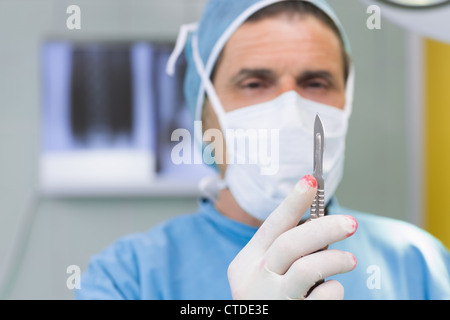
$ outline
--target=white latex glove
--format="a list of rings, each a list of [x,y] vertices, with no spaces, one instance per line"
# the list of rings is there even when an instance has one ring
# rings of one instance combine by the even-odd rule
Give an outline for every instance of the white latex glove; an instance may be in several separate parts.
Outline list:
[[[283,202],[265,221],[254,236],[232,262],[228,269],[228,276],[233,298],[250,300],[257,299],[267,300],[274,299],[304,299],[312,286],[318,281],[337,274],[348,272],[354,269],[356,265],[356,259],[351,253],[338,250],[330,250],[318,251],[333,243],[344,239],[354,234],[357,228],[357,222],[353,217],[339,215],[327,216],[296,226],[311,204],[316,193],[316,180],[311,176],[305,176],[295,187],[290,194]],[[318,286],[308,295],[307,299],[343,299],[345,289],[337,280],[328,280]]]

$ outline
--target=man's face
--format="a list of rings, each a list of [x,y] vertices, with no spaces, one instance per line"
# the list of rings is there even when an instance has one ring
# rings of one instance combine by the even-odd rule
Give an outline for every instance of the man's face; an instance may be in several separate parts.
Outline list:
[[[283,93],[294,90],[303,97],[311,100],[341,109],[345,107],[345,85],[343,60],[341,46],[338,38],[331,29],[315,18],[308,16],[300,17],[296,15],[291,17],[284,15],[272,17],[255,22],[245,23],[231,36],[224,49],[220,60],[217,65],[213,81],[216,92],[226,112],[275,99]],[[203,116],[203,126],[205,130],[211,128],[220,129],[220,125],[209,101],[206,100]],[[226,163],[222,163],[218,166],[223,178],[227,166]],[[226,153],[225,143],[223,143],[222,155]]]
[[[217,93],[226,112],[251,105],[272,100],[284,93],[293,90],[305,98],[342,109],[345,104],[345,88],[343,60],[340,42],[331,29],[315,18],[310,16],[295,16],[279,15],[274,17],[244,24],[231,36],[224,49],[222,57],[219,61],[213,81]]]

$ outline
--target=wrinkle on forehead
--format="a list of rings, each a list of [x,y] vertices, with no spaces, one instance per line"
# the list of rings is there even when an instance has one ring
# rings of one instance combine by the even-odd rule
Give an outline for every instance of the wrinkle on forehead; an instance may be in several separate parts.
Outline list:
[[[254,22],[248,22],[243,24],[230,38],[226,46],[221,61],[225,58],[230,62],[225,68],[232,68],[237,73],[242,66],[254,69],[263,69],[268,68],[276,72],[288,71],[299,73],[307,66],[313,69],[330,69],[334,73],[339,73],[344,79],[343,66],[339,40],[332,30],[314,17],[306,16],[294,16],[287,19],[283,15]]]

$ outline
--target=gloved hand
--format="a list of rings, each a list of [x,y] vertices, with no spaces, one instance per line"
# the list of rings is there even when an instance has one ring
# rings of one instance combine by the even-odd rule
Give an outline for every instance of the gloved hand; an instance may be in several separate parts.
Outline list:
[[[228,269],[228,277],[232,293],[234,299],[261,299],[265,300],[278,299],[343,299],[345,289],[337,280],[328,280],[318,286],[306,297],[309,290],[318,281],[337,274],[348,272],[354,269],[356,265],[356,259],[351,253],[338,250],[331,250],[318,251],[328,245],[344,239],[354,234],[357,228],[357,221],[351,216],[334,215],[322,217],[297,226],[301,217],[312,203],[316,192],[316,180],[311,176],[305,176],[280,205],[265,221],[249,242],[231,263]]]

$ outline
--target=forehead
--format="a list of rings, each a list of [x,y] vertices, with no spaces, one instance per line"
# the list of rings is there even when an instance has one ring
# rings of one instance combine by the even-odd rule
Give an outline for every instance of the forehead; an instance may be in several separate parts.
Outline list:
[[[279,66],[284,63],[299,63],[302,59],[309,58],[319,59],[341,64],[342,60],[341,45],[337,35],[326,25],[315,17],[308,15],[304,16],[288,14],[281,14],[272,17],[268,17],[254,22],[247,22],[240,26],[225,45],[223,57],[224,60],[232,60],[233,64],[258,64],[268,59],[272,58],[274,66]]]

